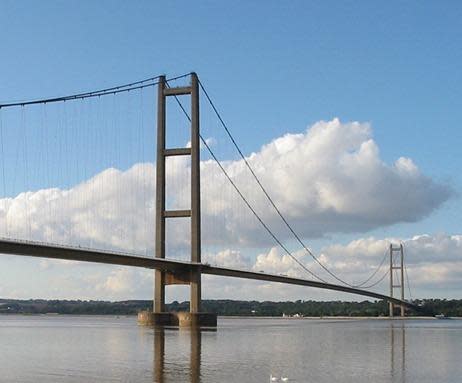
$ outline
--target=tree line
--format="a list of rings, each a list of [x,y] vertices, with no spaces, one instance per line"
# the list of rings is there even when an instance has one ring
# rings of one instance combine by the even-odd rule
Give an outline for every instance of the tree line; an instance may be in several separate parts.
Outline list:
[[[358,302],[336,301],[320,301],[304,300],[278,302],[266,301],[216,300],[202,300],[202,310],[206,312],[214,312],[221,316],[271,316],[278,317],[284,314],[289,316],[296,315],[314,317],[337,316],[347,316],[352,317],[363,316],[376,317],[388,315],[388,304],[384,301],[366,301]],[[152,310],[152,301],[144,300],[132,300],[115,302],[105,301],[63,300],[44,300],[38,299],[26,300],[0,299],[0,314],[47,314],[51,313],[77,315],[134,315],[143,310]],[[423,308],[422,312],[408,312],[409,315],[433,315],[442,313],[447,316],[457,316],[462,317],[462,300],[430,299],[413,300],[413,302]],[[189,311],[189,301],[181,302],[175,301],[166,305],[167,311]]]

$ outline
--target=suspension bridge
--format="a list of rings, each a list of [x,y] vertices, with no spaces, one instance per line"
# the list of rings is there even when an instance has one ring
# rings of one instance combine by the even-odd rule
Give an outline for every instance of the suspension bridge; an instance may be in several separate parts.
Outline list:
[[[350,283],[325,264],[309,247],[265,184],[251,158],[245,156],[208,92],[194,72],[169,79],[159,76],[110,88],[60,97],[0,103],[0,153],[2,160],[3,197],[0,201],[0,253],[14,255],[138,267],[155,270],[153,311],[140,313],[139,320],[144,324],[216,325],[216,315],[201,312],[202,274],[282,283],[344,292],[389,301],[391,317],[395,306],[399,306],[403,317],[405,308],[420,309],[404,299],[405,269],[403,247],[389,247],[382,260],[362,283]],[[307,278],[265,272],[213,263],[213,257],[224,248],[244,248],[248,254],[270,244],[279,248]],[[174,284],[190,285],[190,313],[165,313],[165,287]],[[309,267],[292,249],[295,245],[313,260]],[[385,281],[389,275],[389,294],[370,290]],[[204,95],[209,114],[200,111],[199,97]],[[393,296],[396,288],[400,288],[401,296]],[[395,252],[400,253],[400,262],[396,263]]]

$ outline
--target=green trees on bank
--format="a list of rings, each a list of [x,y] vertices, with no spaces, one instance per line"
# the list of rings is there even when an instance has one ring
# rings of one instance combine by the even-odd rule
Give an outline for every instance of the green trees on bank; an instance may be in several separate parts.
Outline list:
[[[388,316],[388,304],[383,301],[370,301],[356,302],[334,301],[324,302],[314,301],[276,302],[266,301],[262,302],[254,301],[219,300],[203,300],[202,305],[203,311],[216,313],[222,316],[269,316],[296,315],[319,317],[328,316]],[[43,314],[50,313],[80,315],[134,315],[141,310],[152,309],[152,301],[135,300],[116,302],[101,301],[61,300],[22,300],[0,299],[0,314]],[[424,308],[427,313],[438,314],[442,313],[448,316],[462,316],[462,300],[430,299],[415,300],[414,303]],[[189,311],[189,302],[179,302],[175,301],[167,305],[167,311]],[[410,312],[411,315],[423,315],[422,313]]]

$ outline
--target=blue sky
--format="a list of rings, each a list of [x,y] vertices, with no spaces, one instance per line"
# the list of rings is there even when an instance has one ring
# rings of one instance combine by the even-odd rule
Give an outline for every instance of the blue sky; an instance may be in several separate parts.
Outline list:
[[[345,2],[268,1],[204,2],[96,1],[5,1],[0,2],[0,102],[61,95],[116,85],[162,73],[172,76],[195,70],[210,92],[245,153],[259,150],[261,146],[286,133],[299,133],[320,120],[330,121],[337,116],[342,122],[355,121],[371,123],[373,138],[380,151],[380,158],[388,164],[403,156],[411,158],[421,172],[436,182],[451,186],[454,195],[427,217],[412,223],[402,223],[379,227],[360,233],[335,234],[313,242],[317,249],[333,241],[345,243],[355,238],[367,236],[408,238],[417,234],[434,233],[459,234],[462,205],[458,195],[462,187],[460,147],[462,143],[460,124],[462,117],[462,52],[460,48],[462,37],[462,5],[455,1],[433,2]]]

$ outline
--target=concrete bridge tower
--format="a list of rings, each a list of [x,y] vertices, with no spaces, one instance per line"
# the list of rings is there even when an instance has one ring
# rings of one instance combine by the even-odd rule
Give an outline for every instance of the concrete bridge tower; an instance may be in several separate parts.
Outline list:
[[[391,243],[389,248],[390,256],[390,271],[389,269],[390,277],[390,297],[394,298],[394,289],[400,289],[400,297],[401,301],[404,301],[404,249],[402,244],[398,247],[394,247]],[[394,316],[394,308],[397,305],[390,301],[389,304],[389,316],[392,317]],[[405,316],[405,306],[400,304],[400,316],[403,317]],[[396,277],[397,281],[394,280],[393,272],[397,269],[399,277]],[[395,253],[399,254],[399,262],[395,262]]]
[[[156,179],[155,258],[166,258],[166,219],[190,217],[191,240],[190,261],[196,264],[201,264],[201,224],[200,201],[200,147],[199,92],[199,84],[197,74],[192,72],[190,86],[180,87],[168,87],[164,76],[160,76],[158,88],[157,123],[157,150]],[[158,270],[155,271],[153,312],[141,312],[138,317],[141,324],[163,325],[198,326],[216,326],[216,314],[201,312],[201,266],[197,265],[175,273]],[[166,210],[166,157],[179,156],[191,156],[191,205],[189,210]],[[190,94],[191,148],[166,148],[166,97],[176,97]],[[170,313],[165,311],[165,286],[173,284],[190,284],[190,312]]]

